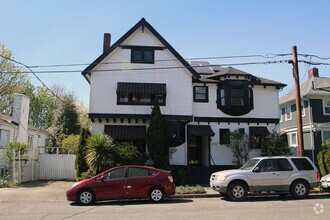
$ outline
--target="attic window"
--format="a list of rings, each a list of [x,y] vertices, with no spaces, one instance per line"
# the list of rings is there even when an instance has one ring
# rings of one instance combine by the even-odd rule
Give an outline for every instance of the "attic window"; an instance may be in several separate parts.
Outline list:
[[[139,48],[131,49],[131,62],[134,63],[149,63],[153,64],[154,62],[154,50],[149,48],[144,48],[143,47]]]

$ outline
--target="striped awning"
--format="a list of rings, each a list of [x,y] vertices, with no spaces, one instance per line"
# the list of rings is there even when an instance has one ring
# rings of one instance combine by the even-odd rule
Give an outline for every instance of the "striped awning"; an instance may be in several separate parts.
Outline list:
[[[104,133],[112,137],[116,140],[145,140],[146,134],[146,126],[122,126],[106,125],[104,131]]]
[[[118,82],[117,87],[117,94],[131,94],[150,95],[166,95],[166,84],[154,83],[134,83]]]
[[[210,125],[188,125],[188,135],[191,136],[214,136],[215,134],[211,128]]]
[[[266,128],[268,127],[262,126],[258,127],[249,127],[249,132],[250,136],[266,136],[270,134],[269,130]]]

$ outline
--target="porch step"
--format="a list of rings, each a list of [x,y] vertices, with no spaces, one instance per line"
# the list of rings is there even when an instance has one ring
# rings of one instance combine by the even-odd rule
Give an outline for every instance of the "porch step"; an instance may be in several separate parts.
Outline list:
[[[188,174],[187,183],[190,185],[197,185],[195,184],[204,185],[208,185],[211,174],[216,171],[214,168],[206,167],[199,167],[195,166],[197,167],[189,167],[188,170]]]

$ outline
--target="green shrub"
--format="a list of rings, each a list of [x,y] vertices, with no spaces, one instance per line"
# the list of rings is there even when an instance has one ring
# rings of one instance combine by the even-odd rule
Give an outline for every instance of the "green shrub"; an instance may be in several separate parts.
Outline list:
[[[189,186],[185,185],[187,186],[177,186],[176,189],[176,194],[202,194],[206,193],[205,189],[201,186],[199,185],[193,186]]]
[[[323,176],[329,173],[330,169],[330,150],[324,150],[320,152],[319,152],[317,156],[317,159],[320,171],[322,175]]]
[[[115,147],[114,148],[114,164],[119,165],[124,165],[133,164],[137,165],[144,164],[145,160],[145,159],[144,155],[140,152],[138,148],[131,143],[127,142],[122,142],[124,143],[117,143]]]
[[[20,155],[23,155],[27,153],[28,145],[23,143],[17,142],[10,142],[6,145],[5,150],[5,160],[9,161],[13,161],[13,150],[18,151],[20,151]]]

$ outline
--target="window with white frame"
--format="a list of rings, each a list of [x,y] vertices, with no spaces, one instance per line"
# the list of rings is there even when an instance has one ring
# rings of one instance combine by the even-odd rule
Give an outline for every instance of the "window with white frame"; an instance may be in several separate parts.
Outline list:
[[[292,147],[296,147],[297,145],[297,133],[291,133],[290,136],[290,146]]]
[[[289,106],[285,108],[285,114],[286,112],[285,116],[285,120],[287,121],[292,119],[292,115],[291,106]]]
[[[323,102],[323,106],[324,114],[326,115],[330,115],[330,99],[324,99]]]
[[[280,111],[280,122],[284,121],[285,109],[286,108],[282,108]]]
[[[10,132],[7,130],[0,129],[0,148],[4,148],[7,144],[9,142]]]
[[[301,116],[304,117],[305,117],[305,108],[303,102],[301,105]]]

